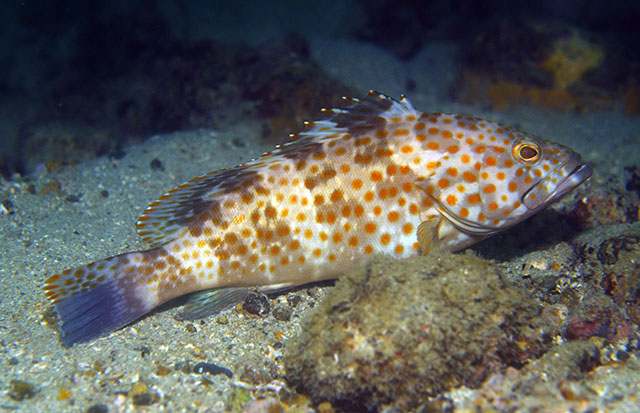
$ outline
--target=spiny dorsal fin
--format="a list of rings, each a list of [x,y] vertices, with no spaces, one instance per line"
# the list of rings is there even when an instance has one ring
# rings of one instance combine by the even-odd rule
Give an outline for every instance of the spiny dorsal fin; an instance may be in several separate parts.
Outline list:
[[[323,136],[338,133],[349,133],[353,135],[363,134],[373,130],[383,129],[388,120],[395,117],[402,117],[409,114],[417,114],[411,103],[403,96],[399,101],[374,91],[370,91],[368,95],[363,99],[342,97],[347,106],[345,108],[321,109],[328,116],[323,120],[305,123],[308,129],[302,132],[299,136]]]

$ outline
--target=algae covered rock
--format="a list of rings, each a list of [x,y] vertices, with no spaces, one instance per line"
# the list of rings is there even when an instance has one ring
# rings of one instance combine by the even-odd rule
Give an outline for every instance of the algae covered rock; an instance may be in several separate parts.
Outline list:
[[[418,406],[427,398],[461,385],[477,388],[488,374],[506,365],[517,365],[535,353],[540,354],[545,344],[540,306],[517,289],[504,283],[499,272],[490,262],[469,254],[441,254],[398,261],[385,257],[376,258],[364,267],[341,278],[327,298],[302,321],[302,334],[287,344],[284,360],[288,381],[300,391],[307,394],[317,403],[327,401],[346,409],[378,409],[386,405],[402,410]]]

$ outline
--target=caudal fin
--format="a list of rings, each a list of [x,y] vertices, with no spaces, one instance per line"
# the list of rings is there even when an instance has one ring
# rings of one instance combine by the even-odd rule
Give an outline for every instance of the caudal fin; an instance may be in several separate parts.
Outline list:
[[[94,339],[124,326],[141,317],[153,308],[140,295],[140,290],[137,285],[140,281],[139,273],[140,267],[137,263],[136,257],[144,253],[127,253],[56,274],[46,279],[44,289],[48,299],[53,303],[61,323],[60,328],[62,345],[69,347],[76,343]]]

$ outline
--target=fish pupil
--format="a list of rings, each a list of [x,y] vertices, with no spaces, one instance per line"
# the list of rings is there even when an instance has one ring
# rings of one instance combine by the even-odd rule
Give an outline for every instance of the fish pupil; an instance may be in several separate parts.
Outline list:
[[[538,155],[538,151],[537,150],[533,148],[528,146],[525,146],[520,149],[520,156],[525,160],[530,160],[534,158]]]

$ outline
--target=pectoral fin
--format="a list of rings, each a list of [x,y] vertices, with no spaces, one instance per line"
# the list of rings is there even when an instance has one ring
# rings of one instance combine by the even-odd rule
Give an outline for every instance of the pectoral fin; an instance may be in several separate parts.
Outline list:
[[[435,248],[440,248],[441,243],[438,237],[438,227],[440,222],[440,218],[432,218],[425,221],[421,222],[417,229],[417,237],[420,248],[421,255],[426,255],[427,253]]]

